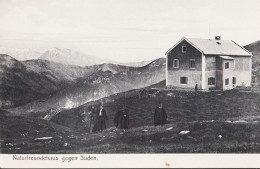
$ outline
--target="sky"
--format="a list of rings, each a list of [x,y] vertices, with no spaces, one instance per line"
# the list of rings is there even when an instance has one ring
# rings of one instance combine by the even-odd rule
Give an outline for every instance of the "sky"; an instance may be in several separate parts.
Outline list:
[[[54,47],[71,49],[101,58],[113,60],[120,62],[134,62],[146,60],[150,60],[161,57],[165,57],[165,52],[183,37],[192,38],[210,38],[214,39],[214,35],[219,35],[224,40],[233,40],[242,46],[260,40],[260,0],[0,0],[0,47],[26,49],[40,51],[44,51]]]

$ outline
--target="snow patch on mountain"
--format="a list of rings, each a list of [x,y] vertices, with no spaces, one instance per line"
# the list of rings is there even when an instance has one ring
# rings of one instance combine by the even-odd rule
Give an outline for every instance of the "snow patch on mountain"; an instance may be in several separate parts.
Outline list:
[[[59,48],[53,48],[45,52],[41,55],[39,59],[52,61],[55,62],[70,65],[87,66],[92,65],[105,63],[106,61],[96,57],[87,55],[86,54],[75,51],[69,49]]]

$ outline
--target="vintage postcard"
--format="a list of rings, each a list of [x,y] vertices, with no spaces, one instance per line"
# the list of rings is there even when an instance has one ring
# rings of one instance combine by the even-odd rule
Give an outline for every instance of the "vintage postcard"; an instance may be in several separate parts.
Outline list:
[[[256,168],[260,167],[260,75],[260,0],[254,0],[46,0],[0,0],[0,168],[72,168],[94,168],[98,167],[111,168],[171,167],[176,168],[218,168],[229,167],[236,168],[251,167]]]

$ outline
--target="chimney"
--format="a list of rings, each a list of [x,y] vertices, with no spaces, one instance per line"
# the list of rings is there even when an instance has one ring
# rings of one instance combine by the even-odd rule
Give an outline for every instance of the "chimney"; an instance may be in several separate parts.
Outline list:
[[[221,36],[215,36],[215,40],[221,40]]]

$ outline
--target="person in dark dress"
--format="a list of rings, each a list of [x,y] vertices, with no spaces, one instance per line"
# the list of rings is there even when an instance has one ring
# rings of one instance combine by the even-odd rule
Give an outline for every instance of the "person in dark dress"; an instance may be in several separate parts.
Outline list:
[[[97,111],[95,111],[96,117],[96,122],[93,128],[92,132],[99,131],[104,131],[102,130],[106,129],[106,120],[108,120],[108,119],[105,109],[104,110],[103,105],[101,102],[99,105],[99,109],[98,107]]]
[[[198,85],[196,81],[195,88],[196,93],[198,90]]]
[[[116,125],[116,128],[123,129],[129,129],[129,113],[125,106],[123,108],[118,111],[115,115],[114,121]]]
[[[161,102],[160,101],[157,108],[156,106],[154,117],[154,124],[155,126],[159,125],[163,125],[167,123],[167,116],[166,111],[163,107]]]

